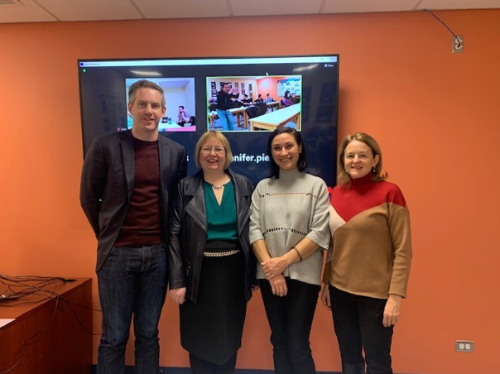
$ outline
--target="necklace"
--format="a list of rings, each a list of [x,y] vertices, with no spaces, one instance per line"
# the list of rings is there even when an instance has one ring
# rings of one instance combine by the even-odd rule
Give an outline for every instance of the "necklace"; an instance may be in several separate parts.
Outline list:
[[[224,186],[222,185],[212,185],[212,188],[216,190],[222,189]]]

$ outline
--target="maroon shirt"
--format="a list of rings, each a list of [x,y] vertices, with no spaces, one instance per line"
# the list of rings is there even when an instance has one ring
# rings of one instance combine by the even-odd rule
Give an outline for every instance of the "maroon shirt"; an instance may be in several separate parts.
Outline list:
[[[134,189],[127,213],[118,237],[115,243],[114,247],[137,247],[162,243],[161,230],[160,199],[159,200],[160,185],[158,146],[158,141],[151,142],[145,141],[134,138],[135,178],[134,185]]]

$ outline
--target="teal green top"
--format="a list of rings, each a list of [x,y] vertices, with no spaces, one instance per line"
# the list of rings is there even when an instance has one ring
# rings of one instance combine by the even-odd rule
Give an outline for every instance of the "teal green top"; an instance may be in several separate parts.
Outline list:
[[[212,187],[212,185],[204,181],[204,189],[207,219],[207,225],[208,229],[207,236],[207,241],[217,240],[230,241],[237,241],[238,237],[237,226],[237,221],[236,202],[233,182],[230,181],[224,185],[223,195],[222,197],[221,204],[219,205]]]

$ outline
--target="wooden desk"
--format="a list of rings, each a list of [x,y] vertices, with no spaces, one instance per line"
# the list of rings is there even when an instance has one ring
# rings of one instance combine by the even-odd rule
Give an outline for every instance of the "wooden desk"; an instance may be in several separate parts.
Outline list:
[[[300,104],[296,104],[264,115],[249,119],[250,125],[250,130],[253,130],[255,128],[259,128],[273,131],[278,127],[282,126],[291,121],[295,123],[298,131],[300,131],[301,123]]]
[[[67,283],[59,282],[47,287],[48,291],[53,291],[61,296],[56,304],[57,297],[42,301],[43,296],[30,295],[16,300],[0,303],[0,319],[14,319],[14,321],[0,328],[0,372],[10,369],[19,362],[8,374],[25,374],[29,373],[44,374],[87,374],[91,373],[92,355],[92,337],[88,332],[92,332],[92,287],[90,278],[77,278],[75,282]],[[41,302],[28,304],[26,303],[39,301]]]
[[[239,107],[241,108],[235,108],[229,109],[229,111],[232,115],[236,115],[237,122],[237,126],[240,127],[240,116],[243,116],[243,125],[244,129],[248,129],[248,117],[244,107]],[[217,114],[209,113],[208,117],[209,119],[210,127],[213,128],[213,121],[217,116],[218,118]]]
[[[267,107],[271,108],[275,106],[278,107],[275,109],[279,109],[280,105],[280,102],[279,102],[273,101],[275,102],[270,102],[266,103]]]

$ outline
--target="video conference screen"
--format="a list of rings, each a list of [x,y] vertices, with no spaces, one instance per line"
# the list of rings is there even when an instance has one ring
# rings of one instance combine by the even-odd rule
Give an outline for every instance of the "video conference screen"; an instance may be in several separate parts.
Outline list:
[[[80,91],[83,147],[85,154],[95,137],[112,132],[130,130],[133,120],[128,110],[128,90],[133,83],[142,79],[153,81],[163,88],[166,101],[166,112],[159,124],[159,133],[185,146],[188,156],[188,176],[197,172],[194,156],[196,142],[203,133],[213,129],[223,132],[230,142],[233,154],[232,170],[248,177],[255,183],[268,176],[270,171],[267,153],[267,141],[270,133],[278,127],[287,126],[300,131],[306,150],[308,162],[308,172],[324,179],[329,187],[335,184],[339,84],[338,55],[309,56],[241,57],[222,58],[105,60],[78,60]],[[223,110],[218,104],[222,91],[229,100]]]

